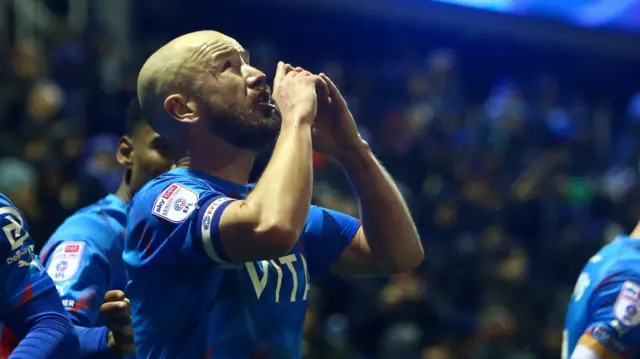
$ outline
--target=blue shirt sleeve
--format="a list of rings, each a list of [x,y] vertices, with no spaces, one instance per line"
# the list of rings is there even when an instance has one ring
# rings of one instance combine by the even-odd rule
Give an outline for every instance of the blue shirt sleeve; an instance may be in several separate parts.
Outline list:
[[[59,314],[65,314],[60,309],[59,298],[56,292],[52,289],[42,294],[37,300],[30,302],[21,307],[6,322],[20,335],[27,335],[26,341],[19,348],[17,344],[21,343],[5,325],[2,326],[0,340],[0,358],[7,358],[12,353],[18,357],[36,358],[40,355],[47,355],[46,358],[60,351],[63,358],[72,357],[76,347],[75,337],[72,332],[70,339],[69,322],[67,318],[62,318]],[[108,347],[108,337],[109,329],[105,327],[96,327],[90,328],[78,326],[73,326],[79,345],[79,357],[83,359],[114,359],[122,358]],[[30,334],[33,328],[40,331],[46,331],[45,336],[46,342],[41,344],[43,334]],[[18,318],[15,323],[13,317]],[[37,322],[37,326],[33,322]]]
[[[99,309],[108,288],[109,265],[105,256],[92,242],[79,240],[80,241],[62,241],[52,251],[46,261],[45,266],[49,275],[53,280],[61,297],[63,305],[68,312],[74,323],[83,326],[96,326],[99,316]]]
[[[592,294],[589,306],[591,320],[584,334],[591,336],[616,354],[624,357],[628,351],[639,349],[640,337],[640,276],[624,273],[609,277],[602,281]]]
[[[226,197],[221,193],[194,181],[185,181],[169,183],[160,181],[152,182],[137,193],[130,205],[125,243],[124,262],[142,265],[151,262],[155,263],[178,264],[184,259],[194,264],[213,264],[221,265],[230,264],[230,260],[221,244],[218,227],[222,212],[234,199]]]
[[[121,357],[108,348],[108,337],[109,329],[105,327],[88,328],[77,326],[75,326],[75,330],[78,336],[80,344],[81,359],[117,359]]]
[[[303,252],[307,260],[309,273],[313,277],[320,277],[327,276],[330,270],[331,264],[338,259],[344,250],[351,242],[360,227],[359,221],[351,216],[342,213],[316,206],[311,206],[301,241],[303,248]]]
[[[42,293],[35,299],[15,308],[7,318],[5,324],[18,338],[22,338],[15,349],[9,355],[8,359],[57,359],[78,358],[80,354],[79,349],[79,342],[73,327],[62,307],[55,289],[51,287]]]
[[[27,225],[22,214],[12,206],[0,206],[0,320],[15,308],[22,305],[36,297],[41,293],[53,287],[53,283],[41,266],[34,253],[34,246],[29,234]]]

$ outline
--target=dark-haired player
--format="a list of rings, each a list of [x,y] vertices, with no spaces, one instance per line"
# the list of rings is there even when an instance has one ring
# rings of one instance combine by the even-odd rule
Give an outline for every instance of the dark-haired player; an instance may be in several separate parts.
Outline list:
[[[126,219],[125,208],[133,193],[147,180],[168,169],[171,165],[165,158],[166,143],[146,124],[141,115],[137,99],[133,99],[129,107],[126,122],[126,134],[122,137],[117,156],[120,163],[125,169],[123,181],[118,191],[95,204],[79,211],[68,219],[54,234],[42,251],[43,258],[62,298],[61,302],[56,292],[56,306],[65,305],[68,314],[77,325],[75,329],[80,338],[81,354],[92,355],[110,349],[107,354],[133,352],[128,318],[121,318],[121,313],[129,312],[118,307],[125,303],[124,293],[118,290],[125,287],[125,277],[121,259],[123,223]],[[15,348],[23,334],[21,330],[11,331],[6,324],[0,331],[0,359],[12,352],[17,356],[21,350]],[[64,358],[72,358],[73,348],[64,351]],[[108,327],[92,328],[106,324]]]
[[[578,278],[568,308],[565,325],[562,351],[562,359],[615,359],[638,358],[640,354],[640,226],[639,224],[629,236],[620,236],[604,247],[588,261]]]
[[[143,118],[136,98],[129,105],[126,122],[126,134],[121,137],[116,156],[118,161],[125,169],[122,182],[117,191],[91,205],[81,209],[64,221],[46,243],[41,253],[42,260],[60,295],[62,302],[73,322],[79,326],[94,327],[106,325],[105,318],[100,315],[100,306],[108,290],[125,290],[126,279],[122,255],[124,234],[126,223],[126,207],[135,192],[149,180],[170,168],[172,164],[167,155],[167,142],[151,129]],[[118,333],[114,331],[114,335],[128,336],[132,340],[132,333]],[[133,342],[129,345],[133,351]]]
[[[280,63],[274,80],[274,98],[282,116],[277,116],[263,72],[249,65],[247,52],[235,40],[217,32],[203,31],[180,36],[160,49],[147,60],[138,77],[138,94],[144,114],[153,128],[171,141],[171,147],[189,155],[190,163],[178,161],[178,167],[149,182],[136,195],[130,205],[124,256],[138,358],[301,358],[302,327],[311,279],[331,274],[383,274],[414,269],[424,256],[414,224],[396,186],[360,137],[345,101],[328,78]],[[312,185],[312,145],[332,156],[341,164],[360,200],[362,226],[351,216],[310,205]],[[277,139],[273,154],[257,185],[250,191],[247,181],[257,152]]]

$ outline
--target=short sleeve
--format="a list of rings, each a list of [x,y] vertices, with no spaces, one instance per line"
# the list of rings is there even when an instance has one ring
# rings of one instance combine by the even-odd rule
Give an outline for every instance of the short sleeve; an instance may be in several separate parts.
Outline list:
[[[21,213],[16,209],[10,206],[0,206],[0,213],[0,300],[2,304],[0,314],[5,315],[10,310],[27,302],[39,294],[53,287],[53,283],[41,266],[34,252],[34,246],[29,234],[27,225]]]
[[[99,316],[99,309],[105,294],[108,289],[108,264],[104,255],[89,241],[62,241],[54,248],[45,264],[47,272],[55,284],[62,300],[62,304],[70,315],[75,324],[86,326],[96,326]]]
[[[591,321],[578,344],[586,345],[585,341],[596,341],[618,355],[623,356],[631,350],[637,350],[640,339],[640,287],[640,276],[618,275],[606,279],[596,289],[592,295],[590,305]]]
[[[149,262],[177,263],[176,261],[183,259],[195,264],[227,264],[229,260],[220,241],[219,223],[223,210],[235,200],[196,182],[190,183],[175,182],[169,184],[155,183],[136,195],[130,206],[125,244],[125,261],[129,263],[135,262],[143,265]]]
[[[311,206],[302,239],[301,240],[305,257],[308,263],[309,272],[312,277],[320,277],[328,275],[331,266],[340,256],[344,250],[351,242],[360,227],[359,221],[353,217],[339,212],[316,206]]]

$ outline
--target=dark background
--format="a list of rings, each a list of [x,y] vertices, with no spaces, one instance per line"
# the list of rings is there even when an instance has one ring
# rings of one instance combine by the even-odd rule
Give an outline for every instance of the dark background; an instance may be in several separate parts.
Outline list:
[[[62,0],[35,3],[44,7],[31,18],[14,5],[3,9],[0,59],[0,188],[26,213],[34,239],[41,245],[65,217],[116,188],[122,174],[113,157],[118,135],[123,131],[125,106],[134,93],[137,70],[148,55],[167,40],[191,30],[216,29],[233,36],[251,51],[251,62],[272,76],[278,59],[331,75],[347,97],[365,138],[397,180],[410,205],[425,245],[426,259],[420,270],[390,279],[354,280],[333,279],[316,285],[306,324],[306,358],[542,359],[559,358],[564,312],[573,284],[584,262],[605,243],[635,227],[640,213],[638,174],[640,122],[640,97],[634,98],[640,73],[637,55],[615,45],[629,36],[591,30],[577,30],[558,23],[521,20],[496,15],[488,20],[530,26],[532,30],[572,35],[559,41],[554,37],[533,38],[487,28],[422,21],[394,5],[374,11],[365,7],[341,10],[304,1],[295,6],[190,0],[157,2],[89,2],[83,11]],[[340,170],[320,155],[315,158],[316,175],[315,196],[317,204],[355,214],[358,207]],[[487,15],[471,12],[454,19],[469,23]],[[609,44],[582,44],[586,36]],[[69,13],[84,15],[84,21],[73,20]],[[50,18],[38,22],[45,12]]]

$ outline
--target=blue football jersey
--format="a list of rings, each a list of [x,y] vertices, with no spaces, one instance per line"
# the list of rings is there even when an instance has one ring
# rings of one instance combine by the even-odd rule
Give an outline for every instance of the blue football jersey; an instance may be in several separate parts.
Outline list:
[[[563,336],[562,359],[568,359],[583,335],[587,345],[596,341],[601,343],[612,352],[624,358],[633,357],[640,352],[640,290],[640,240],[620,235],[616,240],[602,248],[585,266],[576,283],[568,308]]]
[[[5,196],[0,194],[0,239],[0,284],[0,320],[8,315],[11,310],[25,303],[41,293],[53,287],[53,283],[41,266],[34,252],[34,245],[29,233],[28,226],[23,215]]]
[[[5,195],[0,194],[0,244],[0,293],[0,322],[15,308],[31,300],[39,294],[55,286],[42,267],[34,252],[34,245],[29,233],[28,225],[22,214]],[[8,356],[19,342],[5,327],[0,324],[0,356]]]
[[[122,259],[123,243],[127,216],[125,203],[115,195],[111,194],[95,203],[81,209],[65,220],[46,243],[41,252],[41,258],[49,275],[53,280],[62,299],[63,304],[75,324],[90,327],[103,326],[105,321],[99,315],[99,308],[107,291],[117,289],[124,290],[126,283],[126,276]]]
[[[219,237],[218,226],[221,215],[228,204],[247,195],[249,187],[236,184],[192,170],[179,168],[164,174],[150,182],[137,193],[130,205],[124,253],[124,260],[128,278],[127,293],[132,303],[132,317],[138,358],[263,358],[280,359],[301,358],[302,331],[311,278],[328,275],[331,264],[338,258],[358,230],[359,222],[352,217],[319,207],[312,207],[299,242],[289,254],[277,259],[248,263],[232,263],[226,254]]]

